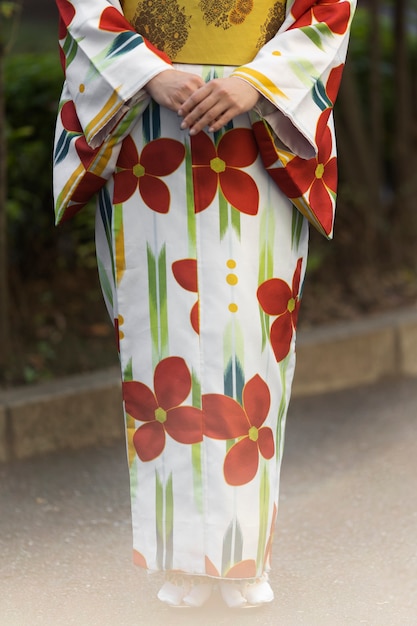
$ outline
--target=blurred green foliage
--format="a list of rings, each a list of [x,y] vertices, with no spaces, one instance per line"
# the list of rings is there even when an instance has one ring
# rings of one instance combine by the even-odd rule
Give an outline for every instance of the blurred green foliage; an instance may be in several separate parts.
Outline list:
[[[386,11],[380,15],[380,31],[381,61],[379,66],[380,84],[380,90],[379,97],[382,104],[383,116],[383,132],[385,136],[383,151],[386,167],[387,183],[389,184],[392,173],[393,147],[393,137],[395,130],[395,104],[396,100],[395,79],[395,32],[394,34],[392,12],[389,7],[390,3],[386,3]],[[359,7],[356,12],[353,24],[349,48],[349,60],[353,67],[357,82],[363,114],[369,125],[371,112],[370,101],[371,92],[369,82],[371,72],[372,57],[370,53],[370,37],[373,16],[368,10]],[[408,66],[410,77],[417,77],[417,2],[414,2],[414,10],[410,8],[408,18],[407,46],[408,54]],[[417,93],[413,94],[417,97]]]
[[[28,54],[9,57],[6,63],[6,131],[8,147],[8,215],[10,262],[19,273],[26,277],[37,273],[48,274],[54,267],[68,268],[75,263],[94,263],[93,227],[94,215],[93,208],[84,210],[71,224],[56,228],[54,224],[51,171],[54,129],[57,106],[63,77],[57,54],[48,53],[43,55]]]

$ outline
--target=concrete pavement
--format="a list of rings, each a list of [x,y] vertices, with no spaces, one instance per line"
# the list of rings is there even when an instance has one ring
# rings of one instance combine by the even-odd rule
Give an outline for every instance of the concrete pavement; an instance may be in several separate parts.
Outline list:
[[[221,607],[214,597],[207,608],[199,612],[164,608],[154,598],[160,580],[147,577],[131,565],[131,544],[127,473],[122,442],[71,451],[63,451],[0,465],[0,626],[195,626],[258,626],[358,626],[414,626],[417,622],[417,387],[415,379],[403,378],[321,395],[294,398],[290,409],[282,481],[281,507],[274,549],[272,582],[276,592],[276,601],[265,609],[232,612]]]

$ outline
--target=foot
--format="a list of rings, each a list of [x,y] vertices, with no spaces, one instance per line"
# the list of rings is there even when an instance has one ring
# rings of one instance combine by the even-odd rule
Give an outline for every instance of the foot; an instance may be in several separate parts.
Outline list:
[[[257,606],[272,602],[274,598],[274,593],[269,583],[268,575],[264,573],[261,577],[252,582],[246,582],[244,587],[243,594],[249,604],[253,606]]]
[[[157,595],[158,599],[162,602],[170,606],[178,606],[182,605],[182,601],[184,596],[188,593],[188,585],[187,587],[183,584],[180,583],[179,578],[178,581],[166,580]]]
[[[204,583],[202,578],[201,581],[196,583],[192,584],[190,589],[188,593],[183,597],[183,601],[184,605],[197,608],[203,606],[207,602],[211,595],[213,587],[213,585],[207,578]]]
[[[242,593],[242,588],[241,581],[222,581],[219,585],[220,593],[224,601],[228,608],[243,608],[247,603],[246,599]]]
[[[230,608],[248,608],[262,605],[273,601],[274,597],[273,591],[269,583],[267,574],[264,574],[259,578],[252,580],[226,581],[222,581],[219,586],[222,597],[226,604]]]
[[[210,596],[212,591],[212,584],[207,577],[191,576],[176,574],[169,574],[166,581],[157,594],[158,599],[164,603],[172,607],[193,607],[197,608],[203,606]]]

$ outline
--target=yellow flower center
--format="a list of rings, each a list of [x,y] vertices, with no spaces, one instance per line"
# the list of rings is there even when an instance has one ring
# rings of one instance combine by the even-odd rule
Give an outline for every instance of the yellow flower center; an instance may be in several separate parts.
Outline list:
[[[317,179],[321,179],[323,177],[325,168],[324,169],[324,164],[320,163],[316,166],[315,175]]]
[[[167,413],[163,408],[159,407],[155,410],[155,420],[162,424],[166,422],[167,418]]]
[[[258,439],[259,433],[258,429],[254,426],[252,426],[249,430],[248,434],[250,440],[256,442]]]
[[[221,173],[225,171],[226,167],[226,162],[219,158],[220,157],[216,157],[210,161],[210,166],[213,171],[217,173]]]
[[[133,174],[138,178],[144,176],[145,172],[145,168],[139,163],[133,167]]]
[[[288,302],[287,307],[288,310],[291,314],[295,309],[296,305],[296,301],[294,298],[290,298]]]

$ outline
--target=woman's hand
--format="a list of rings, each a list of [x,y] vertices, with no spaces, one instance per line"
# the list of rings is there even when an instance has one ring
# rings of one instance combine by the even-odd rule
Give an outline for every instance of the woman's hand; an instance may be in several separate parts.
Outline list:
[[[170,70],[169,69],[160,73],[150,80],[145,87],[150,96],[159,104],[173,111],[178,112],[180,108],[190,97],[194,93],[205,84],[202,78],[195,74],[184,72],[177,70]]]
[[[227,78],[213,79],[190,94],[177,112],[184,118],[180,128],[190,128],[190,135],[195,135],[207,126],[210,132],[217,131],[237,115],[251,110],[257,103],[261,94],[247,82],[239,78],[231,76]]]

